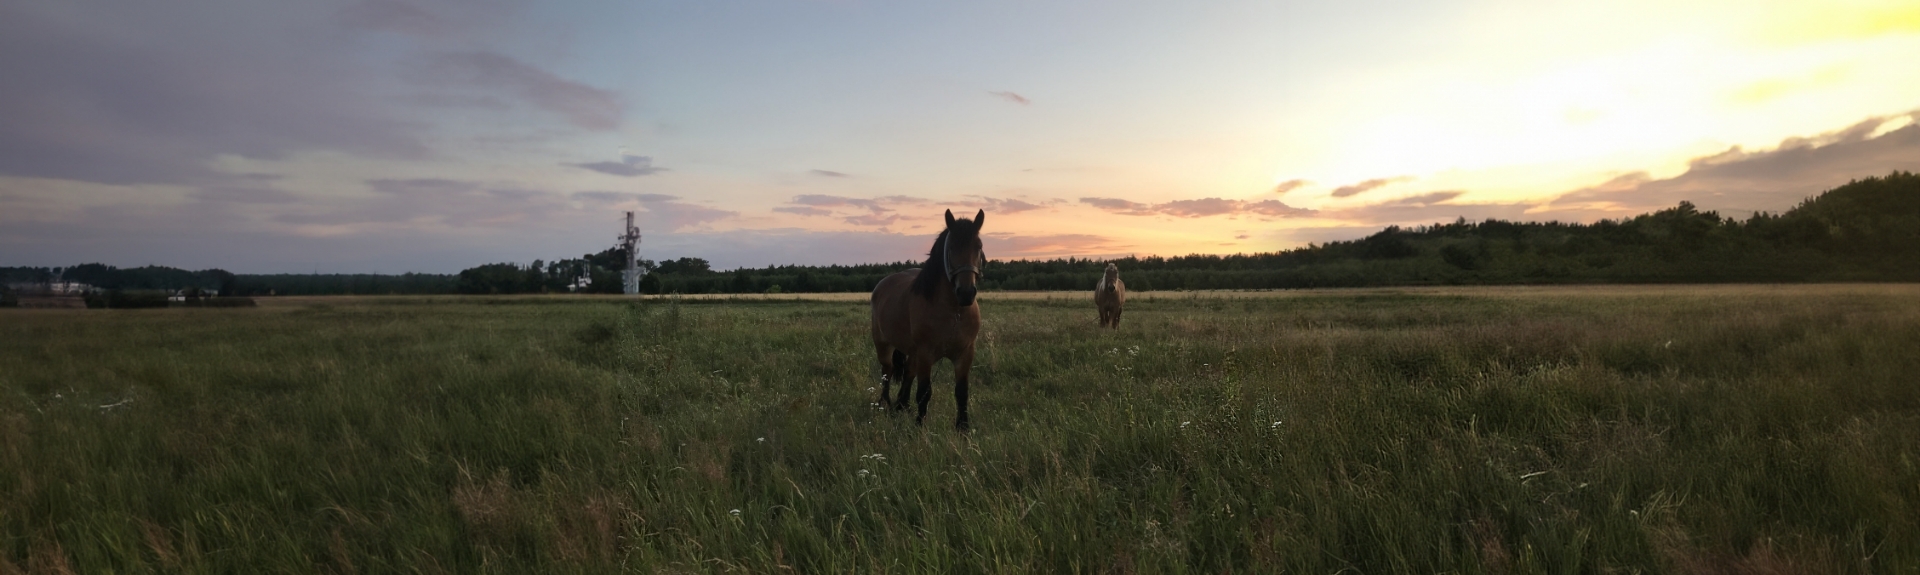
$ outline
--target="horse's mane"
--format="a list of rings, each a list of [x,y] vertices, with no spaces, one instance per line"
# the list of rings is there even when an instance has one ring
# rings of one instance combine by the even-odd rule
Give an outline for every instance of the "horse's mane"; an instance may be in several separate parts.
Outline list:
[[[946,263],[945,244],[949,236],[950,230],[943,230],[937,237],[930,251],[928,260],[923,264],[918,274],[911,285],[910,291],[915,294],[932,299],[941,283],[946,280],[945,275]]]

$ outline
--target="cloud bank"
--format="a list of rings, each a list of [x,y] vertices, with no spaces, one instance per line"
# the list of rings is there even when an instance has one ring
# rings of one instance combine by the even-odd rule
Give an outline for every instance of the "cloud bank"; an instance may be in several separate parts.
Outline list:
[[[1330,193],[1332,197],[1340,198],[1349,197],[1395,183],[1412,180],[1412,176],[1400,176],[1396,177],[1372,179],[1350,185],[1338,187]]]
[[[1079,202],[1117,215],[1141,216],[1163,215],[1185,218],[1196,218],[1223,215],[1235,216],[1246,215],[1267,219],[1311,216],[1318,213],[1314,210],[1291,207],[1277,200],[1250,201],[1213,198],[1173,201],[1160,204],[1145,204],[1117,198],[1082,197]]]
[[[616,94],[566,79],[506,55],[489,51],[462,51],[437,54],[430,58],[427,67],[427,77],[433,80],[513,93],[539,108],[561,115],[574,125],[585,129],[603,131],[619,128],[624,109]]]
[[[409,121],[371,94],[382,79],[357,66],[350,52],[328,44],[326,31],[276,12],[268,5],[236,4],[217,14],[192,14],[156,4],[101,5],[27,2],[0,7],[0,79],[0,110],[6,110],[6,127],[0,130],[0,175],[62,179],[119,185],[145,183],[193,184],[225,179],[207,166],[219,154],[271,160],[301,150],[327,150],[368,157],[419,158],[427,154],[417,123]],[[266,21],[286,27],[271,43],[240,39]]]
[[[1920,112],[1868,119],[1840,130],[1811,137],[1786,138],[1775,149],[1749,152],[1738,147],[1692,160],[1687,171],[1673,178],[1655,179],[1642,172],[1628,173],[1598,185],[1565,193],[1553,198],[1540,214],[1579,220],[1628,216],[1689,201],[1704,209],[1718,210],[1734,215],[1762,211],[1781,212],[1807,198],[1857,178],[1882,175],[1894,170],[1920,171],[1920,124],[1910,123]],[[1882,127],[1902,126],[1882,132]]]
[[[617,162],[603,161],[599,162],[568,164],[562,165],[581,168],[605,174],[624,177],[634,177],[650,175],[666,170],[667,168],[652,166],[652,157],[623,154],[621,160]]]
[[[1021,105],[1030,105],[1030,100],[1023,96],[1017,93],[1009,91],[989,91],[988,94]]]

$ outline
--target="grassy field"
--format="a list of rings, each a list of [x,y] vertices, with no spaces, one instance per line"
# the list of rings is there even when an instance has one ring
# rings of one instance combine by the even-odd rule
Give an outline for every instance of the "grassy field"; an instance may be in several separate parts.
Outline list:
[[[876,374],[862,298],[613,299],[556,297],[266,298],[257,309],[0,310],[0,573],[389,573],[673,572],[1914,573],[1920,566],[1920,285],[1415,289],[1135,295],[1120,331],[1100,331],[1087,294],[986,294],[969,434],[953,433],[950,371],[938,367],[927,427],[874,407]]]

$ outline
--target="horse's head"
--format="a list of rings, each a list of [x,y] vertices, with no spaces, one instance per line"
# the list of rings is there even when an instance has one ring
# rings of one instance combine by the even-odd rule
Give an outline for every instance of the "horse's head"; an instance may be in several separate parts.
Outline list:
[[[1116,264],[1110,262],[1106,267],[1104,274],[1104,278],[1107,285],[1112,285],[1114,281],[1118,279],[1118,275],[1119,271]]]
[[[948,210],[945,215],[946,221],[946,239],[942,244],[945,276],[954,289],[954,295],[962,307],[972,305],[977,295],[977,284],[986,261],[982,247],[980,230],[984,223],[984,210],[979,211],[972,220],[958,219]]]

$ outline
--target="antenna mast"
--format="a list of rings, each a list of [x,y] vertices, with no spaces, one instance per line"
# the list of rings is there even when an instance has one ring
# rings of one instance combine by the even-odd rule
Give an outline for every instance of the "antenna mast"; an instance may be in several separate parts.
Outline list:
[[[626,268],[623,273],[623,292],[627,295],[635,295],[639,293],[639,285],[641,277],[645,272],[637,266],[637,248],[642,236],[634,222],[634,211],[627,211],[625,233],[618,238],[626,252]]]

